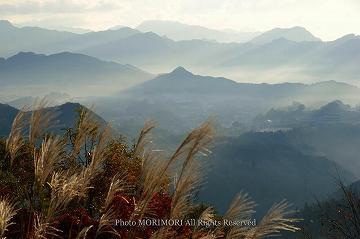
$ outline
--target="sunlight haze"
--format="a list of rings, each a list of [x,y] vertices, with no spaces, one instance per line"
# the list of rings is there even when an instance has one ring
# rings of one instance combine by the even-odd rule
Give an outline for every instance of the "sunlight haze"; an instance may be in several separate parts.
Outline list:
[[[323,40],[334,40],[349,33],[360,34],[360,19],[358,15],[360,8],[360,2],[356,0],[305,0],[301,1],[291,0],[196,0],[156,0],[150,1],[136,0],[35,0],[1,0],[0,5],[0,18],[9,20],[20,25],[31,25],[58,29],[75,28],[81,28],[95,30],[103,30],[119,25],[124,26],[135,27],[147,20],[168,20],[203,26],[215,29],[233,29],[239,31],[266,31],[276,27],[284,27],[302,26]]]

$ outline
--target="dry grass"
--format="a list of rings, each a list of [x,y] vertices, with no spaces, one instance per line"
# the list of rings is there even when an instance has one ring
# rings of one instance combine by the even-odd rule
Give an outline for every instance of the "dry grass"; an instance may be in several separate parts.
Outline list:
[[[9,202],[9,200],[5,198],[1,198],[3,199],[0,199],[0,238],[3,238],[4,235],[10,225],[15,224],[11,222],[12,218],[16,215],[16,210],[13,204]]]
[[[76,174],[70,175],[66,172],[54,172],[51,179],[49,183],[51,190],[51,197],[49,206],[47,212],[47,218],[50,218],[56,215],[56,213],[63,211],[73,199],[78,198],[82,198],[86,197],[86,193],[90,186],[90,182],[86,180],[83,176]]]
[[[64,142],[58,137],[52,137],[52,136],[45,139],[42,144],[39,153],[35,152],[34,163],[35,176],[38,183],[43,186],[49,177],[55,170],[55,166],[62,161],[64,156],[65,146]]]
[[[126,180],[126,174],[122,175],[115,175],[112,180],[110,184],[103,208],[104,208],[104,213],[101,215],[98,228],[96,234],[96,235],[100,235],[102,233],[106,232],[111,233],[115,235],[119,235],[118,234],[113,228],[113,224],[116,219],[117,219],[117,215],[113,208],[112,209],[111,205],[117,193],[123,192],[127,191],[128,187],[129,187]]]
[[[81,148],[86,141],[88,136],[93,137],[96,133],[98,131],[99,127],[90,110],[83,108],[81,110],[78,123],[76,127],[76,138],[74,139],[72,153],[70,159],[72,164],[76,164],[76,161],[80,153]]]
[[[35,182],[40,191],[48,187],[50,195],[49,202],[43,203],[40,211],[34,211],[35,218],[33,222],[33,238],[40,238],[57,237],[60,231],[52,225],[52,219],[68,208],[71,202],[87,198],[93,181],[103,170],[107,153],[107,147],[111,138],[110,127],[106,127],[98,133],[100,129],[89,110],[83,109],[80,113],[80,119],[76,129],[77,134],[73,142],[71,152],[66,152],[65,142],[58,137],[50,136],[45,137],[39,150],[36,146],[36,142],[44,133],[52,118],[52,113],[43,111],[46,101],[40,101],[33,112],[29,124],[30,129],[28,143],[33,147],[34,157],[34,170]],[[111,205],[116,194],[125,192],[130,188],[137,187],[137,200],[130,219],[141,219],[152,214],[149,205],[154,195],[162,190],[169,191],[168,180],[175,165],[182,165],[175,173],[179,175],[174,184],[174,191],[172,196],[169,219],[184,219],[192,210],[194,206],[194,196],[202,184],[203,173],[203,163],[198,156],[210,153],[208,147],[214,136],[214,130],[210,120],[192,131],[169,158],[165,159],[149,147],[149,135],[154,126],[153,122],[148,122],[141,131],[134,149],[134,157],[142,158],[141,173],[138,185],[130,185],[126,179],[126,174],[117,175],[112,179],[104,199],[95,238],[102,233],[111,233],[115,236],[120,236],[112,226],[117,216]],[[200,235],[199,238],[235,238],[258,239],[270,235],[277,235],[281,230],[296,231],[298,227],[292,226],[297,220],[289,217],[288,205],[284,202],[274,205],[256,228],[217,228],[205,231],[201,228],[195,227],[193,233]],[[254,212],[255,203],[245,194],[240,193],[235,198],[223,218],[230,220],[243,220],[250,219]],[[20,153],[25,141],[22,136],[24,127],[24,113],[22,110],[15,119],[11,132],[6,142],[6,148],[12,163]],[[0,200],[0,235],[3,236],[16,212],[13,205],[4,200]],[[77,162],[80,153],[89,138],[97,140],[95,148],[85,153],[91,158],[88,164],[82,165]],[[213,209],[209,207],[200,214],[200,219],[209,221],[214,220],[215,214]],[[151,238],[170,238],[171,234],[167,228],[161,228],[153,234]],[[92,226],[83,228],[78,234],[76,238],[85,238]],[[60,162],[65,162],[65,167],[56,167]],[[135,233],[130,233],[130,238],[134,237]]]
[[[54,121],[55,117],[55,112],[50,111],[46,111],[44,110],[45,108],[48,104],[46,98],[42,98],[44,99],[36,100],[34,104],[34,105],[30,119],[29,126],[29,141],[30,145],[34,145],[35,144],[37,139],[44,135],[50,124],[50,122]]]
[[[77,239],[86,239],[89,231],[93,226],[88,226],[90,227],[84,227],[78,234],[76,238]]]
[[[250,219],[252,215],[255,211],[254,209],[256,205],[250,198],[248,194],[240,193],[239,194],[235,196],[235,197],[230,205],[229,209],[227,211],[224,216],[224,219],[231,220],[245,220]]]
[[[273,205],[267,213],[260,222],[258,226],[250,230],[246,234],[246,239],[258,239],[263,238],[267,236],[274,236],[279,235],[281,231],[289,231],[294,232],[300,229],[293,224],[301,220],[294,218],[288,216],[294,212],[289,209],[289,204],[284,201]]]
[[[44,220],[45,219],[41,216],[37,215],[34,218],[34,224],[33,229],[34,227],[34,232],[32,237],[35,239],[45,239],[49,238],[49,236],[57,238],[59,238],[59,232],[61,232],[61,231],[50,225],[52,224],[48,223],[46,219]]]
[[[10,167],[12,166],[14,161],[21,153],[21,149],[23,148],[24,144],[23,135],[23,131],[25,123],[24,121],[25,115],[25,111],[21,110],[14,119],[10,133],[6,141],[6,149],[10,157]]]

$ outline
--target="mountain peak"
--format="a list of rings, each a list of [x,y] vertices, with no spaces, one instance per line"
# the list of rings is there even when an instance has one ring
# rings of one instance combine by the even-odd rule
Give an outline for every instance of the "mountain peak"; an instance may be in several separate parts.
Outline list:
[[[170,73],[169,74],[174,76],[185,77],[190,77],[194,76],[191,72],[185,69],[184,67],[180,66],[179,66]]]
[[[180,66],[176,68],[175,68],[172,73],[178,73],[176,72],[183,73],[191,73],[184,68],[185,67]]]
[[[360,39],[360,36],[353,34],[346,34],[348,35],[344,35],[344,36],[339,38],[334,41],[334,42],[338,43],[342,43],[347,41],[356,39]]]
[[[11,28],[14,26],[7,20],[0,20],[0,28]]]
[[[338,100],[334,100],[336,101],[331,102],[326,105],[325,105],[322,107],[321,107],[320,111],[336,111],[351,110],[351,106],[347,105],[345,105],[342,101]]]
[[[46,56],[42,54],[38,54],[31,52],[19,52],[19,53],[8,58],[7,57],[7,61],[13,61],[26,60],[38,58],[40,58]]]
[[[290,41],[298,42],[309,41],[320,41],[322,40],[318,38],[313,35],[313,34],[303,27],[297,26],[289,28],[275,28],[262,34],[261,35],[254,38],[251,42],[257,44],[263,44],[268,43],[277,39],[282,38],[286,39]]]

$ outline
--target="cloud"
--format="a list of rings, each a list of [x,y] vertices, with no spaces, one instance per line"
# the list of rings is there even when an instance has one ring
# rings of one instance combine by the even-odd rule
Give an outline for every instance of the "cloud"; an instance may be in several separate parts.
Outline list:
[[[19,24],[65,25],[69,27],[80,27],[96,29],[102,29],[116,25],[122,25],[135,26],[145,20],[159,19],[164,20],[173,20],[191,24],[203,25],[212,28],[220,28],[248,29],[265,31],[275,27],[289,27],[297,25],[305,27],[323,39],[333,39],[350,32],[360,33],[360,18],[358,14],[360,7],[360,1],[355,0],[250,0],[0,0],[0,15]]]
[[[27,1],[21,0],[8,1],[4,0],[0,5],[0,14],[17,14],[15,15],[23,14],[28,14],[51,13],[78,13],[100,11],[107,11],[112,9],[117,6],[114,1],[109,1],[103,0],[99,1],[97,0],[93,1],[85,0],[25,0]]]

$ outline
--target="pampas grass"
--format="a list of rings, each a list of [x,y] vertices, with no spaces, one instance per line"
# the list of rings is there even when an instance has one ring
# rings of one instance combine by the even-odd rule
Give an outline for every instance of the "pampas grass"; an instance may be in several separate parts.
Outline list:
[[[44,219],[41,215],[35,215],[33,224],[34,223],[33,228],[34,226],[34,232],[32,236],[35,239],[46,239],[50,236],[58,238],[61,238],[58,233],[62,231],[55,228],[56,227],[51,226],[51,224],[45,220]]]
[[[34,145],[36,142],[36,140],[44,134],[48,128],[50,124],[50,122],[54,120],[55,116],[55,112],[49,111],[45,112],[45,108],[48,104],[46,98],[42,98],[44,99],[36,100],[34,104],[34,105],[30,119],[29,126],[29,141],[30,145]]]
[[[252,215],[255,211],[254,209],[256,205],[246,193],[238,193],[240,194],[236,195],[231,204],[229,208],[224,215],[224,219],[231,220],[245,220],[250,219]]]
[[[55,215],[55,213],[59,212],[65,209],[71,201],[77,197],[82,198],[86,196],[86,192],[90,187],[90,182],[88,181],[81,175],[76,174],[70,175],[66,172],[54,172],[51,179],[49,183],[51,190],[51,196],[50,203],[48,209],[47,217],[49,218]]]
[[[144,153],[145,149],[145,148],[150,141],[149,139],[151,131],[154,129],[155,125],[156,124],[152,121],[147,121],[144,126],[141,130],[137,141],[135,145],[134,151],[134,155],[142,157]]]
[[[42,144],[39,153],[35,152],[34,163],[35,177],[38,183],[43,186],[49,177],[55,170],[55,166],[63,160],[63,156],[65,148],[64,142],[58,137],[52,137],[52,136],[45,139]]]
[[[116,211],[113,207],[113,202],[117,195],[130,195],[134,202],[135,209],[130,212],[130,219],[156,218],[156,214],[151,206],[151,202],[154,196],[160,192],[166,192],[171,198],[171,205],[166,219],[185,219],[195,209],[194,197],[203,183],[204,159],[197,156],[206,156],[210,153],[209,146],[215,134],[212,122],[208,121],[190,132],[171,156],[167,158],[151,148],[150,139],[150,134],[154,126],[154,122],[147,122],[142,129],[131,153],[128,157],[129,160],[141,159],[139,174],[134,185],[127,180],[128,172],[120,172],[111,178],[109,185],[100,185],[109,189],[101,196],[102,202],[101,206],[94,204],[90,195],[96,178],[100,176],[108,176],[103,174],[106,167],[109,143],[112,139],[110,126],[100,127],[94,119],[91,111],[83,108],[80,112],[79,122],[76,126],[74,136],[71,140],[71,149],[66,148],[68,141],[50,134],[43,138],[45,131],[53,118],[53,114],[42,109],[47,104],[45,100],[39,102],[32,114],[29,123],[29,135],[27,143],[23,137],[24,125],[24,112],[20,111],[13,124],[11,132],[6,142],[6,150],[12,165],[26,143],[31,147],[33,170],[32,174],[34,186],[23,204],[29,205],[29,220],[32,224],[27,232],[29,238],[39,238],[59,237],[64,232],[55,226],[54,222],[58,216],[65,212],[74,205],[85,207],[85,202],[89,202],[92,207],[99,206],[92,215],[97,221],[96,225],[85,226],[76,232],[76,238],[95,238],[111,234],[113,238],[119,238],[120,234],[113,226],[115,220],[118,216]],[[274,205],[255,228],[233,228],[220,227],[211,229],[196,227],[192,228],[192,238],[234,238],[257,239],[270,235],[276,235],[281,231],[296,231],[294,224],[298,220],[290,217],[287,202],[283,202]],[[240,193],[235,198],[223,218],[229,220],[245,220],[250,219],[254,212],[255,204],[247,194]],[[12,223],[12,218],[17,214],[14,206],[5,199],[0,199],[0,236],[3,237]],[[175,232],[165,227],[160,227],[152,233],[151,238],[172,238]],[[216,216],[213,207],[209,207],[200,214],[199,219],[207,221],[215,220]],[[174,183],[174,191],[170,191],[169,178],[174,174],[179,175]],[[129,228],[128,238],[135,238],[138,228]],[[85,164],[80,160],[83,151],[87,160]],[[93,147],[87,148],[88,139],[95,143]],[[37,143],[43,137],[40,148]]]
[[[10,225],[14,224],[15,223],[11,222],[12,218],[16,215],[16,210],[13,204],[9,202],[9,200],[5,198],[1,198],[3,199],[0,199],[0,238],[3,238],[5,234],[5,233]]]
[[[96,236],[100,235],[101,233],[106,232],[113,233],[114,235],[118,235],[118,233],[113,228],[113,224],[116,219],[117,219],[117,215],[116,213],[111,206],[116,194],[122,192],[126,191],[126,190],[128,186],[126,182],[126,174],[122,175],[116,175],[112,178],[108,192],[106,196],[105,201],[103,208],[104,208],[104,213],[101,215],[98,228],[96,234]]]
[[[275,236],[279,235],[281,231],[287,231],[294,232],[300,229],[292,224],[300,221],[299,219],[293,218],[289,216],[294,212],[288,209],[290,205],[285,201],[282,202],[275,204],[271,207],[267,213],[260,222],[258,226],[250,230],[246,234],[246,239],[258,239],[263,238],[267,236]]]
[[[75,127],[76,132],[76,136],[72,143],[73,147],[70,159],[72,165],[76,164],[76,161],[80,153],[81,148],[82,146],[86,141],[88,136],[92,136],[93,137],[96,133],[98,131],[99,127],[96,121],[93,116],[92,111],[85,108],[80,109],[79,118],[76,128]]]
[[[144,170],[147,174],[146,178],[148,179],[149,185],[144,184],[144,189],[143,198],[139,204],[140,206],[139,212],[140,218],[142,218],[153,194],[158,191],[167,174],[172,166],[183,157],[185,158],[179,178],[176,183],[175,198],[175,202],[172,207],[172,212],[173,216],[185,214],[188,210],[188,205],[186,205],[188,201],[189,192],[196,187],[196,185],[200,182],[199,169],[197,165],[196,167],[194,161],[194,156],[202,150],[206,150],[205,146],[210,142],[214,132],[210,122],[206,122],[198,128],[194,129],[185,139],[171,157],[167,160],[162,161],[157,159],[150,161],[155,163],[157,167],[149,165],[151,163],[145,163],[144,166],[150,168],[144,168]],[[148,153],[148,162],[156,157]],[[143,130],[142,132],[150,133],[149,131]],[[144,135],[140,134],[140,137],[144,138]]]
[[[25,114],[24,110],[21,110],[17,115],[14,120],[12,124],[12,127],[9,135],[7,139],[6,140],[6,149],[10,157],[10,167],[12,166],[14,161],[21,153],[21,149],[23,148],[24,144],[23,136],[24,120]]]
[[[76,238],[77,239],[86,239],[87,237],[87,235],[89,231],[93,226],[88,226],[90,227],[86,227],[81,230],[78,234]]]

